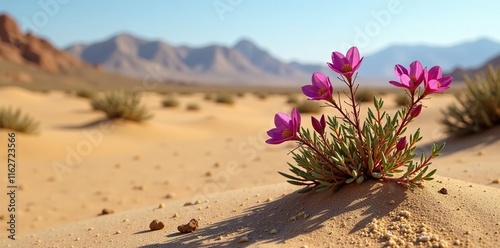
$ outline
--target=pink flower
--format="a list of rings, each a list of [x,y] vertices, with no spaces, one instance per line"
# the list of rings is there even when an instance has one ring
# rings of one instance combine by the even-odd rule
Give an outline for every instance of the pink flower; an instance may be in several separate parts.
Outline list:
[[[411,117],[416,118],[420,113],[422,109],[422,104],[419,104],[415,106],[410,110],[410,113]]]
[[[360,59],[358,48],[353,46],[347,52],[346,56],[337,51],[332,53],[332,63],[327,63],[330,68],[334,71],[344,76],[349,79],[351,78],[354,73],[360,66],[363,58]]]
[[[415,61],[411,63],[409,69],[410,69],[409,73],[406,68],[399,64],[395,66],[394,72],[396,77],[398,78],[399,82],[395,81],[390,81],[390,83],[398,87],[403,87],[413,91],[421,84],[424,79],[424,69],[419,61]]]
[[[293,140],[298,138],[297,134],[299,130],[301,121],[301,117],[297,109],[295,107],[291,113],[291,117],[283,113],[277,113],[274,120],[276,127],[268,131],[267,133],[271,138],[265,141],[270,144],[278,144],[282,143],[286,141]]]
[[[403,150],[406,146],[407,140],[406,141],[406,136],[402,138],[397,142],[396,147],[397,151],[399,151]]]
[[[433,66],[429,71],[425,70],[424,71],[424,76],[425,92],[424,94],[428,95],[428,94],[441,92],[449,88],[451,83],[453,79],[451,76],[442,76],[442,72],[440,67],[438,66]]]
[[[323,74],[319,72],[315,72],[312,76],[312,85],[306,85],[302,87],[302,90],[305,95],[309,97],[308,100],[328,100],[332,99],[332,97],[333,89],[329,78]]]
[[[326,126],[326,122],[325,117],[323,114],[320,119],[321,120],[316,119],[315,117],[311,116],[311,119],[313,127],[319,134],[323,135]]]

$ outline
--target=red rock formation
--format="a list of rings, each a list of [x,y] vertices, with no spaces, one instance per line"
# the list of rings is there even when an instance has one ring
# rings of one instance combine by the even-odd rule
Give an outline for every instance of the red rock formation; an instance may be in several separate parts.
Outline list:
[[[88,65],[84,62],[64,52],[58,50],[51,45],[47,40],[37,37],[31,33],[23,34],[14,19],[4,13],[0,17],[0,56],[10,61],[17,63],[21,63],[25,62],[35,64],[41,68],[53,72],[59,72],[70,68],[81,67],[87,67]]]

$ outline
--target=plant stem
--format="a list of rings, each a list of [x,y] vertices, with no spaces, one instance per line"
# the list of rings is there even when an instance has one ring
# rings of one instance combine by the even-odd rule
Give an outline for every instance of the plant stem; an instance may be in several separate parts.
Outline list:
[[[311,144],[305,140],[301,138],[297,138],[299,139],[297,140],[311,149],[318,155],[327,163],[332,167],[332,169],[339,173],[343,173],[336,167],[336,165],[332,163],[329,159],[328,160],[322,152],[321,152],[315,147]]]

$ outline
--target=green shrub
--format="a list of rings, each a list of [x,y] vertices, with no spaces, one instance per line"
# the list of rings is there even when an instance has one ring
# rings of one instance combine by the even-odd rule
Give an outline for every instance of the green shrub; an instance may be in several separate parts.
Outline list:
[[[11,130],[29,134],[38,133],[39,126],[39,122],[35,121],[31,116],[21,114],[21,109],[14,110],[10,107],[0,107],[0,128],[10,129]]]
[[[396,95],[395,101],[398,106],[406,106],[411,104],[411,99],[409,95],[405,93],[401,93]]]
[[[77,90],[76,92],[76,96],[84,98],[88,98],[90,99],[94,97],[95,96],[94,92],[93,92],[89,90],[81,89],[82,90]]]
[[[176,98],[172,97],[169,97],[165,98],[162,102],[163,107],[168,107],[172,108],[173,107],[177,107],[179,105],[179,101]]]
[[[216,96],[215,101],[215,102],[224,104],[228,104],[230,105],[234,104],[234,99],[232,95],[228,93],[220,93]]]
[[[355,95],[355,98],[356,102],[372,102],[373,100],[373,98],[376,94],[376,92],[370,89],[361,89],[363,90],[358,90]]]
[[[267,98],[269,95],[269,93],[263,92],[256,92],[254,93],[256,97],[262,100],[267,99]]]
[[[200,105],[196,103],[190,103],[186,105],[186,110],[191,111],[196,111],[200,110]]]
[[[146,107],[140,103],[140,96],[137,92],[123,91],[115,91],[107,93],[103,96],[99,97],[95,97],[91,102],[92,107],[96,110],[103,111],[109,119],[121,119],[133,121],[137,122],[141,122],[146,120],[152,118],[152,115]]]
[[[465,76],[466,88],[455,96],[458,102],[450,105],[443,111],[443,117],[440,121],[446,128],[446,132],[456,136],[460,136],[478,132],[500,125],[500,68],[494,69],[490,64],[486,76],[476,75],[476,80],[471,80],[469,76]]]
[[[321,108],[318,102],[314,101],[312,101],[304,100],[296,105],[297,110],[301,113],[319,113],[321,110]]]

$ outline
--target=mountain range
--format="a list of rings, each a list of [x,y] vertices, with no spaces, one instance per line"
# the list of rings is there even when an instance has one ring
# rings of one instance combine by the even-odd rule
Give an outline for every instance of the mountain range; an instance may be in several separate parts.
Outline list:
[[[219,83],[289,85],[302,84],[309,81],[311,73],[318,71],[330,73],[325,64],[306,64],[295,62],[285,62],[278,59],[269,52],[247,39],[242,39],[233,46],[211,45],[202,47],[174,46],[162,41],[150,41],[136,37],[130,34],[120,34],[103,41],[90,44],[79,44],[68,47],[65,51],[89,63],[101,65],[105,69],[135,77],[144,77],[154,72],[156,76],[190,82],[208,82]],[[388,80],[393,78],[393,69],[395,64],[401,64],[407,66],[414,60],[420,60],[424,66],[431,67],[435,65],[440,65],[444,71],[450,73],[457,68],[468,69],[478,67],[500,53],[500,44],[489,39],[481,39],[447,47],[417,45],[419,46],[399,45],[391,46],[376,53],[366,56],[360,69],[360,78],[378,80]]]
[[[101,65],[105,69],[135,77],[146,77],[154,72],[155,76],[190,82],[202,82],[244,84],[252,83],[277,85],[282,84],[303,84],[310,76],[312,70],[321,69],[321,66],[311,65],[305,65],[297,63],[285,63],[275,58],[268,52],[258,47],[251,41],[244,39],[238,42],[232,47],[217,45],[195,48],[184,46],[175,47],[165,42],[159,41],[147,41],[129,34],[120,34],[104,41],[91,44],[79,44],[68,47],[65,51],[89,63]]]

